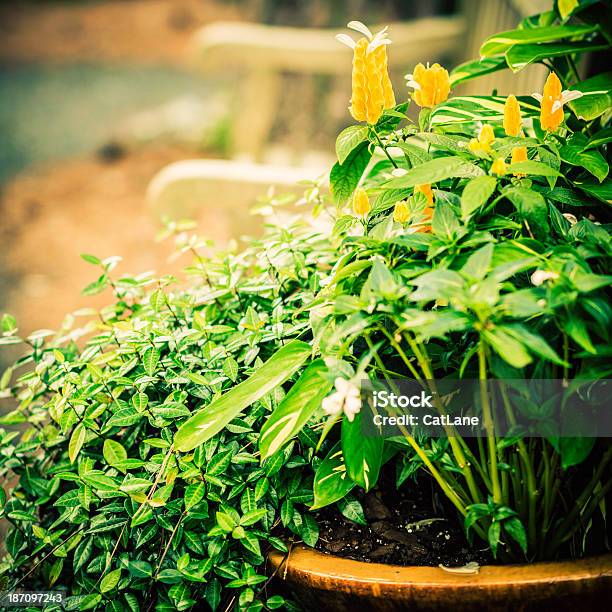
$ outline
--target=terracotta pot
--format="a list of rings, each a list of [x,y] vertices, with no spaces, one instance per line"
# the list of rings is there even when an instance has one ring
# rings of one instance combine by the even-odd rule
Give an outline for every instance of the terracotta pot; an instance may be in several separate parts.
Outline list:
[[[462,610],[549,610],[595,610],[608,608],[612,594],[612,555],[593,557],[575,561],[540,563],[528,565],[485,566],[476,574],[455,574],[436,567],[405,567],[355,561],[326,554],[304,547],[294,547],[286,562],[283,553],[273,552],[269,558],[278,580],[284,580],[305,610],[343,612],[341,611],[451,610],[455,612]]]

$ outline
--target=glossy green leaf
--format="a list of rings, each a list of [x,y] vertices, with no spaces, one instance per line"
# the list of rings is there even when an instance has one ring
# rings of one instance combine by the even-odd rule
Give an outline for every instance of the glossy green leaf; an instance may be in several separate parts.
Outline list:
[[[364,437],[361,424],[362,413],[358,413],[351,422],[345,417],[342,422],[341,433],[341,446],[347,473],[351,479],[368,492],[377,482],[382,462],[382,456],[384,441],[381,436],[369,437]]]
[[[302,365],[310,355],[312,349],[308,343],[295,340],[282,347],[247,379],[233,388],[204,408],[199,411],[180,427],[175,436],[175,446],[178,450],[186,452],[200,445],[220,431],[243,410],[290,378]]]
[[[353,149],[347,156],[342,164],[336,163],[333,167],[330,173],[330,187],[336,203],[344,203],[350,198],[357,187],[365,169],[371,158],[371,154],[368,147],[368,143],[362,142]]]
[[[433,159],[411,169],[404,175],[390,180],[384,185],[389,188],[398,189],[410,187],[420,184],[435,183],[448,178],[463,177],[474,177],[484,174],[483,170],[477,166],[459,157],[452,156]]]
[[[470,180],[465,186],[461,196],[461,212],[464,220],[486,203],[495,190],[497,183],[496,177],[484,175]]]
[[[324,507],[336,502],[341,499],[355,487],[355,483],[348,477],[340,443],[337,443],[329,452],[325,458],[320,464],[316,471],[313,485],[314,495],[314,503],[311,509],[316,509]]]
[[[262,427],[259,440],[259,445],[262,461],[276,452],[290,439],[297,434],[321,406],[322,401],[329,392],[332,384],[322,376],[328,371],[323,361],[319,359],[311,363],[305,370]]]
[[[358,145],[368,138],[368,127],[364,125],[353,125],[344,129],[337,137],[335,147],[339,165],[343,164],[347,157],[355,148]]]
[[[586,35],[598,30],[598,25],[585,24],[581,25],[551,26],[535,28],[528,28],[511,30],[498,33],[490,37],[484,41],[480,48],[480,55],[483,57],[489,57],[506,52],[510,47],[517,46],[534,45],[538,43],[543,43]]]

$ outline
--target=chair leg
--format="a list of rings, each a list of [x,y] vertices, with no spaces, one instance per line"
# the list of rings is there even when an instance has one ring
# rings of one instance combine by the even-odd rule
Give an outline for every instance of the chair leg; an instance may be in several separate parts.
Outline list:
[[[244,78],[241,94],[236,111],[235,122],[232,135],[232,156],[242,158],[247,158],[254,161],[260,159],[276,115],[276,111],[281,90],[281,76],[277,71],[261,69],[252,69]]]

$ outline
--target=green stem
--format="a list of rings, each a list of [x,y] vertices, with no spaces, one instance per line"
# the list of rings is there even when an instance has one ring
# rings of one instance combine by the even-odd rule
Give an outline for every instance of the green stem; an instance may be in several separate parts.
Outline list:
[[[386,147],[383,143],[375,129],[372,126],[372,131],[374,134],[379,145],[382,149],[389,160],[397,170],[398,166],[394,159],[392,158],[388,152]]]
[[[489,468],[493,499],[497,503],[502,503],[502,497],[497,464],[497,454],[495,434],[488,394],[486,376],[487,371],[486,360],[485,347],[482,341],[480,341],[478,347],[480,389],[484,426],[486,431],[489,454]]]

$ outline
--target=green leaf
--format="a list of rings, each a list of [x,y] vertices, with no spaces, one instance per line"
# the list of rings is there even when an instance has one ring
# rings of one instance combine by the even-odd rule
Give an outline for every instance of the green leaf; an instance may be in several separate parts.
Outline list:
[[[82,447],[86,437],[86,430],[83,424],[79,423],[74,429],[70,438],[68,449],[70,462],[74,463]]]
[[[143,365],[146,372],[149,376],[154,375],[160,358],[160,352],[155,348],[151,347],[144,352],[143,359]]]
[[[584,461],[590,454],[596,442],[596,438],[590,437],[564,437],[559,439],[559,451],[561,455],[561,464],[563,469],[567,469],[573,466],[578,465]]]
[[[223,366],[223,371],[226,376],[233,382],[237,380],[239,368],[237,361],[231,356],[224,361]]]
[[[137,578],[150,578],[153,572],[151,564],[145,561],[130,560],[128,563],[128,570],[131,575]]]
[[[369,150],[367,142],[362,142],[353,149],[348,155],[342,164],[338,163],[334,164],[330,174],[330,187],[336,203],[342,204],[350,198],[358,185],[363,173],[371,158],[371,154]]]
[[[311,510],[318,509],[336,502],[341,499],[353,489],[356,484],[347,476],[342,450],[338,442],[329,452],[325,458],[320,464],[316,471],[313,485],[314,495],[314,503]]]
[[[100,259],[94,255],[91,254],[81,253],[80,256],[85,262],[95,265],[101,265],[102,263]]]
[[[514,541],[518,543],[523,553],[527,553],[527,538],[525,529],[521,521],[518,517],[509,517],[503,521],[503,526],[504,530]]]
[[[462,291],[465,283],[464,280],[458,272],[452,270],[438,269],[421,275],[410,281],[417,286],[417,290],[410,296],[413,301],[444,299],[449,299],[455,296]]]
[[[518,173],[528,175],[532,175],[548,177],[558,177],[562,175],[549,165],[541,162],[530,160],[518,162],[508,165],[507,173]]]
[[[140,420],[144,416],[131,407],[123,408],[114,413],[112,417],[106,423],[107,428],[115,426],[120,426],[122,427],[134,424]]]
[[[566,145],[561,148],[559,152],[562,159],[571,165],[583,167],[601,182],[608,176],[609,170],[609,166],[605,159],[598,151],[590,150],[583,150],[586,145],[586,139],[580,144],[574,144],[575,140],[571,138]]]
[[[470,256],[462,268],[461,272],[476,280],[482,280],[490,269],[494,247],[492,243],[488,243],[470,255]]]
[[[110,466],[115,467],[127,459],[127,452],[123,446],[120,443],[110,439],[104,441],[103,450],[103,456]]]
[[[494,558],[498,557],[497,556],[497,550],[500,538],[501,526],[500,521],[496,521],[494,520],[491,524],[488,531],[488,543]]]
[[[138,413],[142,413],[146,410],[148,403],[148,397],[146,393],[136,393],[131,397],[132,404]]]
[[[439,201],[435,207],[432,222],[432,228],[434,235],[442,239],[446,242],[451,242],[460,226],[459,221],[450,204],[445,201]]]
[[[602,129],[589,138],[587,144],[584,146],[584,150],[598,147],[608,143],[612,141],[612,127]]]
[[[484,330],[482,333],[485,340],[507,363],[516,368],[522,368],[531,363],[532,359],[522,343],[515,338],[504,326],[497,326],[490,330]]]
[[[262,427],[259,440],[259,445],[262,461],[276,452],[291,438],[296,435],[316,412],[331,387],[331,383],[322,377],[328,371],[323,361],[319,359],[310,364],[280,403]]]
[[[533,353],[556,364],[556,365],[569,367],[569,365],[562,360],[544,338],[521,325],[518,324],[514,325],[507,325],[503,329],[529,349]]]
[[[376,484],[382,463],[382,456],[384,441],[381,436],[369,437],[364,437],[361,425],[362,413],[357,413],[352,422],[345,417],[342,422],[341,433],[341,444],[346,470],[349,477],[368,492]]]
[[[607,73],[599,74],[570,87],[570,91],[579,91],[583,93],[583,96],[572,101],[568,104],[576,116],[587,121],[591,121],[602,115],[612,107],[612,71]]]
[[[493,57],[491,58],[483,58],[466,62],[453,69],[450,74],[450,82],[453,87],[460,83],[501,70],[509,68],[504,57]]]
[[[0,327],[3,333],[8,333],[13,331],[17,329],[17,325],[15,317],[7,313],[4,313],[0,323]]]
[[[599,29],[597,25],[588,25],[549,26],[534,28],[517,29],[498,33],[490,37],[484,41],[480,48],[480,57],[489,57],[504,53],[510,48],[514,46],[521,46],[547,42],[580,36],[584,36]]]
[[[335,147],[339,164],[343,164],[350,153],[354,150],[356,146],[363,142],[368,136],[368,127],[363,125],[352,125],[343,130],[337,137]]]
[[[356,499],[345,499],[347,498],[339,500],[338,505],[340,511],[344,517],[351,521],[361,525],[367,525],[367,522],[365,518],[363,508],[360,502]]]
[[[437,158],[410,169],[407,173],[402,176],[392,179],[385,184],[385,187],[397,189],[412,187],[419,184],[436,183],[445,179],[459,177],[473,177],[483,175],[484,171],[479,167],[456,156],[450,156]]]
[[[558,43],[523,45],[518,45],[514,46],[507,51],[505,56],[508,64],[512,71],[517,72],[534,62],[550,59],[551,58],[588,52],[593,53],[608,49],[608,44],[595,44],[588,42],[568,42],[566,43]]]
[[[224,531],[229,533],[236,527],[236,523],[229,514],[222,512],[216,512],[216,519],[217,523]]]
[[[194,415],[180,427],[175,436],[175,445],[177,449],[183,452],[189,451],[203,443],[220,431],[243,410],[290,378],[302,365],[312,352],[310,345],[301,341],[295,340],[281,348],[265,363],[247,379],[230,390]]]
[[[504,191],[504,195],[512,202],[521,217],[527,221],[532,231],[536,237],[545,237],[550,233],[550,229],[548,221],[548,208],[544,199],[539,193],[524,187],[514,187]]]
[[[497,183],[496,177],[484,175],[473,179],[468,182],[464,188],[461,197],[461,208],[462,218],[465,220],[476,210],[486,203],[495,190]]]
[[[64,609],[69,611],[74,610],[83,611],[95,608],[102,599],[102,596],[98,593],[95,594],[79,595],[66,598],[63,603]]]
[[[305,514],[301,525],[299,529],[299,535],[307,546],[314,547],[318,541],[319,535],[319,527],[314,517],[308,514]]]
[[[506,97],[498,96],[459,96],[451,98],[445,102],[436,106],[432,111],[431,120],[432,126],[452,125],[477,122],[477,121],[488,122],[502,121],[504,116],[504,108]],[[518,101],[523,119],[540,116],[540,105],[530,96],[519,96]]]
[[[105,593],[115,588],[119,581],[121,576],[121,569],[117,569],[112,571],[105,575],[100,584],[100,592]]]
[[[190,485],[186,487],[184,494],[184,498],[185,510],[188,511],[196,505],[203,499],[205,492],[205,484],[202,482]]]

